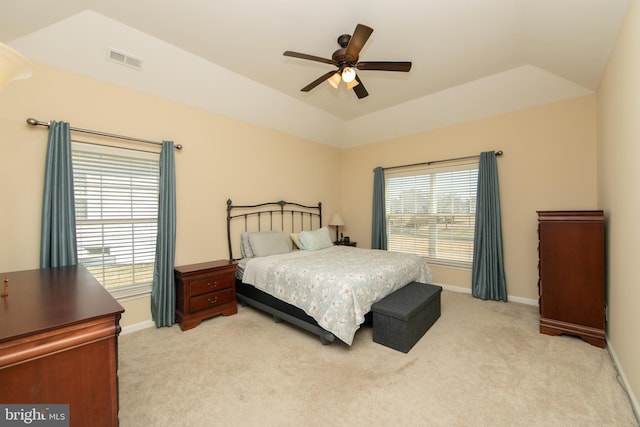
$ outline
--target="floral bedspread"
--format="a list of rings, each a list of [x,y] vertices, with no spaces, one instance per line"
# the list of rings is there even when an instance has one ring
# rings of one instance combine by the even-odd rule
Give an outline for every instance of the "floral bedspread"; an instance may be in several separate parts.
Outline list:
[[[285,254],[254,258],[247,261],[242,280],[286,302],[302,309],[316,320],[320,326],[331,333],[350,346],[356,331],[373,304],[394,291],[413,281],[431,283],[431,272],[425,260],[419,256],[379,250],[364,249],[344,246],[334,246],[329,248],[316,251],[296,251]]]

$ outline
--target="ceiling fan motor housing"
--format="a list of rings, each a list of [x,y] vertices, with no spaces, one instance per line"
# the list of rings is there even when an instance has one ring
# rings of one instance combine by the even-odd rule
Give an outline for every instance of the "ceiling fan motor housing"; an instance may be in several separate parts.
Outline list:
[[[347,61],[346,56],[346,48],[342,48],[335,51],[332,56],[332,60],[335,62],[340,72],[344,67],[349,66],[353,66],[354,63],[357,62],[357,57],[352,61]]]

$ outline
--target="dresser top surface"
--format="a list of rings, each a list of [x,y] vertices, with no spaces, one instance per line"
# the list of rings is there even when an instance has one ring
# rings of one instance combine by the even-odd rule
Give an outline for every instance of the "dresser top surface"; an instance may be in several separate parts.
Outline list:
[[[203,271],[215,269],[227,268],[232,269],[230,268],[236,269],[237,264],[232,261],[228,260],[215,260],[217,261],[212,261],[194,264],[179,266],[175,266],[174,270],[180,273],[185,274]]]
[[[601,210],[584,210],[580,211],[537,211],[539,221],[600,221],[604,220],[604,212]]]
[[[8,296],[0,298],[0,342],[19,337],[62,327],[101,317],[124,312],[123,308],[99,282],[83,266],[69,266],[52,268],[0,273],[0,280],[4,280],[5,274],[8,279]],[[4,285],[0,282],[0,289]]]

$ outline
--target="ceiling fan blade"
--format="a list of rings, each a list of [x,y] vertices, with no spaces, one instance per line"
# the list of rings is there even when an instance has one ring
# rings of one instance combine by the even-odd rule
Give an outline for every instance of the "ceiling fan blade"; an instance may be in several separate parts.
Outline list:
[[[360,24],[358,24],[355,29],[353,34],[346,48],[345,57],[348,62],[352,62],[356,60],[359,55],[361,50],[373,31],[373,29],[367,26]]]
[[[337,72],[333,69],[332,71],[328,72],[317,79],[308,85],[301,89],[301,91],[306,92],[307,92],[311,90],[320,84],[324,81],[325,81],[334,74]]]
[[[357,80],[359,84],[353,87],[353,90],[359,99],[365,98],[369,95],[367,91],[362,82],[358,76],[356,76],[356,80]]]
[[[319,62],[335,65],[336,65],[335,61],[329,59],[316,56],[297,52],[289,51],[285,51],[282,55],[286,56],[303,59]]]
[[[410,71],[412,64],[411,62],[402,61],[396,62],[388,61],[372,61],[370,62],[358,62],[354,67],[360,70],[370,70],[391,71],[406,72]]]

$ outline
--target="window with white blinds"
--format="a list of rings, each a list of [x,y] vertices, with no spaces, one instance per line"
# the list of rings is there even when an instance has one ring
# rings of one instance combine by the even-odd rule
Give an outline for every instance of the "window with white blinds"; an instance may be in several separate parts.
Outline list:
[[[99,282],[117,298],[150,292],[154,266],[157,222],[159,174],[159,154],[73,142],[72,146],[78,255],[79,263],[84,264]]]
[[[426,166],[415,168],[385,171],[385,193],[387,238],[388,250],[415,254],[425,257],[430,263],[457,267],[472,268],[478,167],[478,161],[442,165]]]

